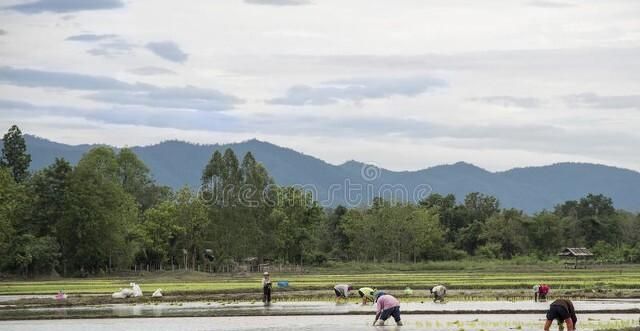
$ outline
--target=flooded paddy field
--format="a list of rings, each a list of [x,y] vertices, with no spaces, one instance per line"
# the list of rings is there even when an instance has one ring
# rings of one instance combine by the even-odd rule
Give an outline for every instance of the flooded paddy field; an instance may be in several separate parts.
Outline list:
[[[0,321],[0,329],[7,331],[29,331],[33,330],[62,331],[72,331],[91,330],[100,331],[137,330],[171,331],[210,330],[229,331],[260,330],[301,330],[316,331],[335,330],[339,331],[364,330],[389,330],[478,331],[493,331],[516,330],[528,331],[541,330],[544,322],[544,315],[538,314],[467,314],[415,315],[403,315],[404,326],[398,328],[393,321],[387,321],[387,326],[379,327],[372,326],[373,316],[354,315],[296,316],[267,316],[156,318],[83,319],[61,320],[17,321]],[[579,314],[578,330],[591,331],[605,329],[619,329],[638,325],[639,314]]]
[[[0,309],[0,320],[37,319],[119,318],[176,317],[290,316],[337,315],[368,315],[373,313],[375,307],[352,302],[339,304],[323,301],[315,302],[276,302],[266,306],[259,302],[237,302],[233,303],[215,302],[180,302],[132,303],[79,306],[61,306],[57,307],[25,306],[17,307],[5,306]],[[544,314],[548,308],[549,302],[513,301],[488,301],[484,302],[474,301],[450,301],[444,304],[429,302],[402,302],[402,310],[404,315],[481,314],[493,315],[508,314]],[[640,300],[636,299],[574,301],[577,311],[583,314],[640,314]]]

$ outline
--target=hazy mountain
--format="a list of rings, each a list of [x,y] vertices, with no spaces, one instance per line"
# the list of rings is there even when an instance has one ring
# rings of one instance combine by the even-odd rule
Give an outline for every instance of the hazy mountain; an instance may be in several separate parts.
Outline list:
[[[532,212],[553,208],[556,204],[572,199],[577,199],[589,193],[601,193],[613,198],[616,207],[632,211],[640,211],[640,172],[602,165],[577,163],[563,163],[540,167],[518,168],[503,172],[490,172],[470,164],[461,162],[449,165],[437,166],[417,171],[396,172],[372,167],[352,160],[341,165],[334,165],[296,151],[256,140],[250,140],[245,142],[223,145],[201,145],[175,141],[169,141],[150,146],[131,148],[149,166],[157,182],[176,188],[187,185],[195,188],[199,186],[202,170],[214,151],[232,148],[240,159],[248,150],[252,152],[258,161],[262,162],[279,185],[300,184],[315,190],[320,201],[327,205],[335,205],[339,203],[357,205],[363,202],[362,197],[380,195],[413,201],[432,191],[440,193],[452,193],[461,200],[467,193],[477,191],[493,195],[499,198],[503,207],[512,207]],[[73,146],[52,142],[48,140],[26,135],[28,150],[32,157],[32,169],[40,169],[53,162],[55,157],[63,157],[75,164],[92,145],[81,145]]]

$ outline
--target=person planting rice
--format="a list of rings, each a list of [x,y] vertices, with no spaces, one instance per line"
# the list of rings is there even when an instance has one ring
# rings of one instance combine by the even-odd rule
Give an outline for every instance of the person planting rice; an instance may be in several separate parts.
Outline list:
[[[376,314],[375,319],[373,325],[383,326],[385,322],[389,317],[393,317],[397,325],[399,326],[403,325],[401,320],[400,313],[400,304],[398,300],[393,296],[382,292],[378,292],[375,299],[376,301]]]
[[[272,283],[270,279],[270,276],[268,272],[264,272],[262,281],[263,293],[263,303],[268,304],[270,303],[271,299],[271,295]]]
[[[546,301],[546,298],[547,296],[550,291],[550,287],[546,284],[542,284],[539,286],[538,293],[538,300],[541,301]]]
[[[438,302],[436,301],[444,302],[444,298],[446,295],[447,290],[445,286],[441,285],[436,285],[438,286],[433,287],[430,291],[434,298],[433,302]]]
[[[349,291],[353,290],[351,285],[343,284],[339,284],[334,286],[334,290],[336,297],[336,303],[338,303],[340,299],[347,299],[349,295]]]
[[[577,319],[574,307],[572,301],[567,299],[557,299],[550,304],[550,307],[546,315],[546,321],[544,326],[544,330],[549,331],[550,328],[553,322],[553,320],[557,320],[560,331],[564,322],[567,326],[567,331],[574,331],[577,321]]]
[[[358,290],[358,293],[362,299],[362,305],[366,305],[369,301],[373,303],[375,299],[374,294],[375,296],[375,289],[374,289],[367,287],[363,287]]]
[[[538,298],[539,294],[540,284],[537,284],[533,286],[534,297],[534,301],[537,302],[538,302]]]

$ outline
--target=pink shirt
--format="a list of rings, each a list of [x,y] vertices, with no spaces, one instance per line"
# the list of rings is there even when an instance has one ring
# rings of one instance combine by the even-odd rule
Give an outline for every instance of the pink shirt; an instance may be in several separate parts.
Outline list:
[[[378,298],[377,303],[377,311],[378,313],[382,312],[382,311],[390,308],[397,307],[400,305],[399,301],[394,297],[390,295],[383,295]]]

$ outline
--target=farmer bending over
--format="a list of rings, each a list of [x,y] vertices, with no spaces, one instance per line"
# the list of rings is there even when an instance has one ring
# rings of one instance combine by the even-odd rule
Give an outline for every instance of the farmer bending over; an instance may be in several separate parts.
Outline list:
[[[434,298],[433,302],[438,302],[436,301],[444,302],[444,298],[446,295],[447,290],[445,286],[441,285],[436,285],[438,286],[433,287],[430,291]]]
[[[334,291],[336,295],[336,303],[338,303],[340,299],[347,299],[349,295],[349,291],[353,290],[351,285],[343,284],[339,284],[334,286]]]
[[[574,307],[571,300],[565,299],[558,299],[550,304],[550,307],[546,315],[546,321],[544,326],[544,330],[548,331],[552,324],[553,320],[557,320],[560,329],[562,329],[563,322],[567,324],[567,331],[575,331],[575,327],[577,320]]]
[[[362,305],[366,305],[369,300],[372,304],[373,303],[375,299],[374,294],[375,296],[375,290],[371,288],[365,287],[358,289],[358,295],[362,298]]]
[[[539,288],[539,293],[538,297],[539,301],[546,301],[547,295],[549,294],[550,290],[550,286],[549,286],[546,284],[541,284]]]
[[[401,321],[400,312],[400,303],[396,298],[391,295],[378,292],[376,295],[376,304],[377,302],[376,316],[373,325],[383,326],[386,320],[391,316],[393,317],[397,325],[399,326],[403,325]]]

